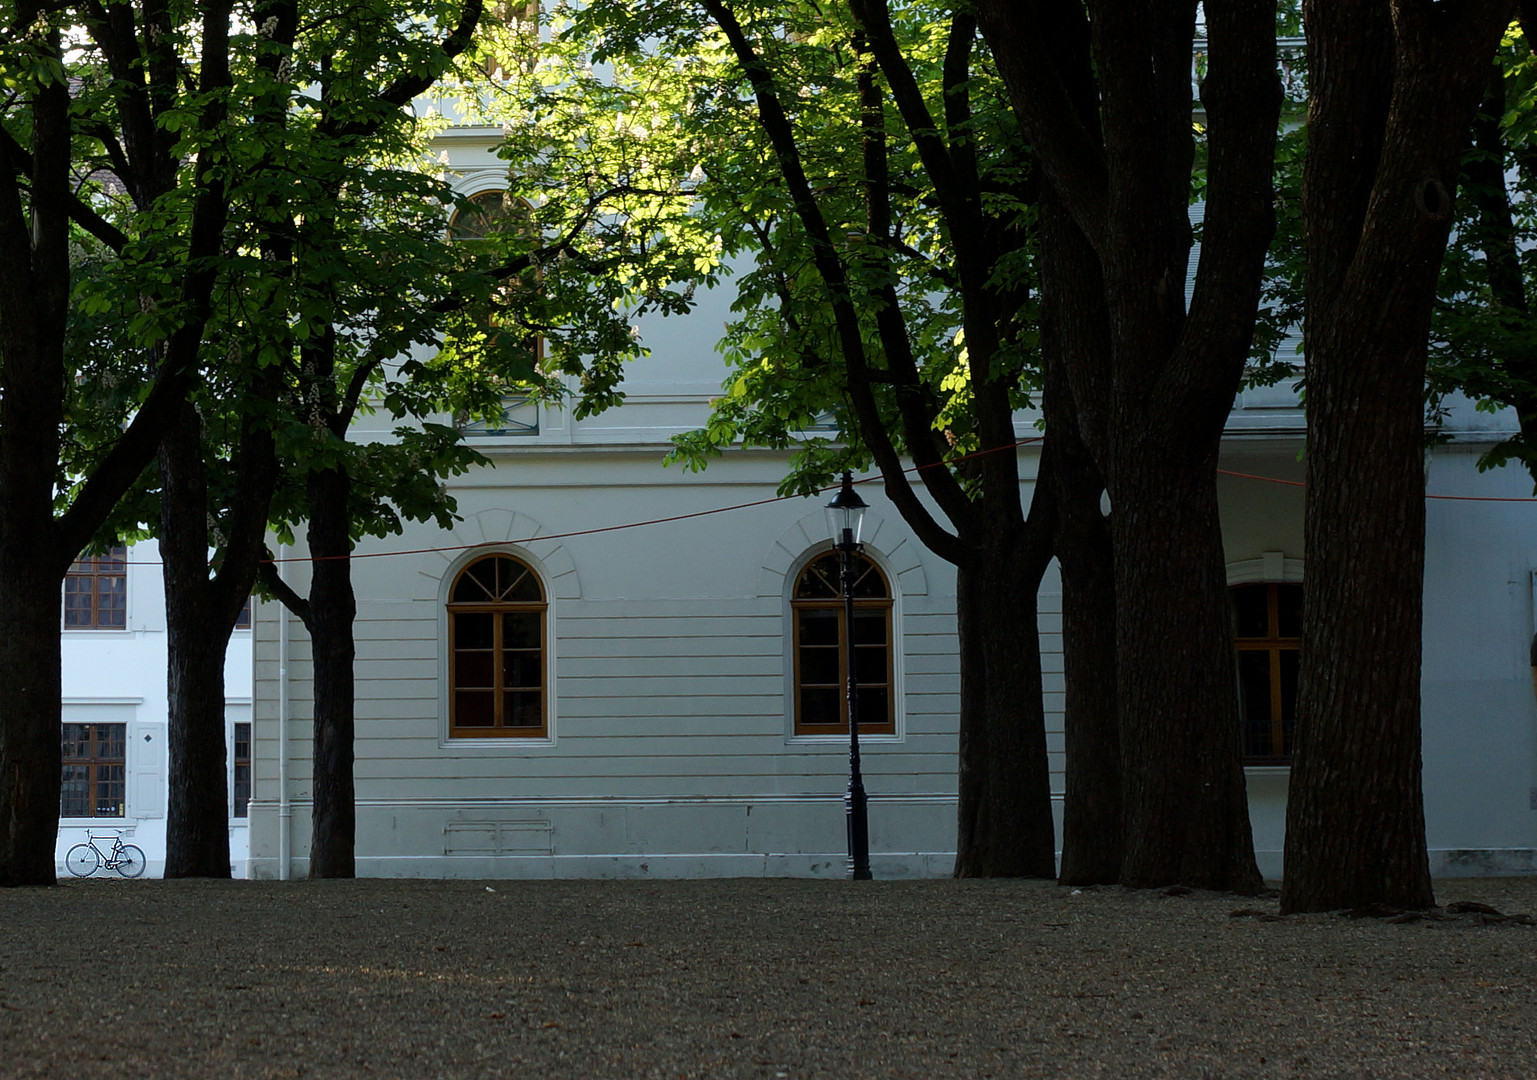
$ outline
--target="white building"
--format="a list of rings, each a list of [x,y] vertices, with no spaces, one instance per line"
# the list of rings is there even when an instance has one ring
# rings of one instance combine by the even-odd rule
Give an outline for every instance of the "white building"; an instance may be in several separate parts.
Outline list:
[[[726,371],[712,349],[728,303],[723,291],[686,319],[650,320],[642,329],[652,356],[631,367],[624,406],[578,422],[558,408],[513,404],[503,425],[470,436],[494,464],[451,481],[463,522],[448,534],[420,525],[389,541],[366,541],[357,548],[357,864],[360,875],[501,876],[844,875],[847,756],[837,612],[820,601],[817,560],[830,550],[820,500],[774,500],[787,459],[767,450],[731,453],[700,475],[661,466],[670,435],[702,425]],[[1477,455],[1500,437],[1500,420],[1464,407],[1453,411],[1448,442],[1429,454],[1424,693],[1425,792],[1432,866],[1439,873],[1537,871],[1537,712],[1527,662],[1537,558],[1537,509],[1522,471],[1476,472]],[[866,691],[862,741],[875,876],[949,875],[955,838],[958,680],[952,568],[922,547],[872,484],[865,540],[871,566],[855,652]],[[1302,576],[1302,415],[1290,385],[1242,394],[1230,421],[1219,491],[1239,642],[1246,762],[1256,850],[1266,876],[1280,873]],[[312,674],[304,626],[273,602],[257,605],[249,853],[253,877],[303,876],[309,847]],[[498,191],[497,130],[456,128],[446,136],[466,196]],[[1040,613],[1056,790],[1061,790],[1059,597],[1049,575]],[[1024,476],[1034,473],[1035,448],[1020,449]],[[282,564],[303,593],[305,566]]]
[[[140,847],[146,854],[148,876],[160,876],[165,863],[167,787],[167,659],[165,598],[157,543],[149,541],[104,556],[79,558],[66,579],[62,605],[62,738],[65,756],[60,830],[56,846],[56,871],[63,877],[65,852],[90,835],[109,838],[97,846],[110,853],[113,835]],[[226,656],[226,739],[231,751],[231,857],[235,875],[245,877],[250,725],[252,636],[248,621],[233,634]]]

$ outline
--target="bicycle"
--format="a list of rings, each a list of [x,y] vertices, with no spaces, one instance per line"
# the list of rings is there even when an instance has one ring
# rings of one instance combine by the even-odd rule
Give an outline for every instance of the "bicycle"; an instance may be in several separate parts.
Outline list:
[[[121,833],[110,837],[114,841],[112,851],[106,855],[96,846],[95,841],[109,838],[88,833],[87,841],[70,848],[65,859],[67,869],[73,875],[79,877],[91,876],[100,868],[115,870],[124,878],[136,878],[143,874],[146,864],[145,854],[138,846],[122,843]]]

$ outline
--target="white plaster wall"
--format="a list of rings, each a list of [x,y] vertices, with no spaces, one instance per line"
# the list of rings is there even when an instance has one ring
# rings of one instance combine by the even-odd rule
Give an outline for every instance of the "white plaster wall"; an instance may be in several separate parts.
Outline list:
[[[61,630],[63,722],[124,722],[127,726],[127,786],[124,818],[63,818],[56,845],[56,871],[64,876],[64,854],[89,833],[107,837],[117,834],[145,851],[148,876],[160,876],[164,867],[166,839],[167,717],[165,601],[158,546],[152,539],[128,548],[126,630]],[[252,688],[251,631],[235,631],[226,655],[225,670],[228,723],[249,718]],[[236,874],[243,874],[247,858],[245,822],[231,821],[231,855]],[[110,850],[110,839],[97,847]]]

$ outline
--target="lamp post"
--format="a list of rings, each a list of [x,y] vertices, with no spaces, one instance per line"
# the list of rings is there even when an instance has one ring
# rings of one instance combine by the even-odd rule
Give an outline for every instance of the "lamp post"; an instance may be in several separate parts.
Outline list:
[[[858,727],[858,688],[855,652],[854,611],[855,559],[861,548],[859,541],[866,504],[853,488],[851,473],[844,471],[840,490],[826,506],[834,547],[839,552],[841,565],[840,582],[844,606],[843,645],[846,658],[846,700],[850,742],[849,763],[850,776],[847,797],[847,837],[853,880],[868,880],[872,877],[869,860],[867,798],[861,773]]]

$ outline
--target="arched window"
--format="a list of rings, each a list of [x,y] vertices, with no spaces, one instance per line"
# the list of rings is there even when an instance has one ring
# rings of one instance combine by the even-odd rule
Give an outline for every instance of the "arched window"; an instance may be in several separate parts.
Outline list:
[[[528,565],[509,554],[495,554],[473,561],[460,572],[449,595],[448,614],[450,737],[545,737],[548,732],[545,686],[546,599],[540,579]]]
[[[1237,585],[1230,589],[1236,641],[1243,758],[1250,765],[1289,764],[1293,750],[1302,612],[1302,584],[1272,582]]]
[[[845,612],[840,585],[840,557],[834,550],[811,560],[798,576],[791,599],[794,633],[795,734],[834,734],[848,731],[847,678],[850,662],[845,645]],[[860,554],[855,563],[854,668],[858,683],[860,732],[887,733],[895,731],[894,717],[891,591],[882,572],[874,562]]]

